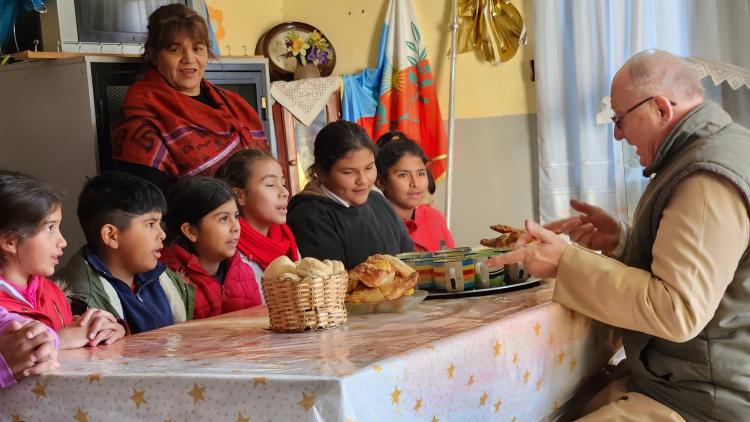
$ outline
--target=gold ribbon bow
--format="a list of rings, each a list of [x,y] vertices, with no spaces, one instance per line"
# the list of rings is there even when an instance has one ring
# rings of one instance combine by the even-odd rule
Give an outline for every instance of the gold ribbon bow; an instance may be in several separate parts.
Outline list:
[[[479,48],[485,60],[493,64],[509,61],[516,53],[520,45],[526,44],[526,29],[522,17],[516,8],[507,0],[458,0],[459,32],[458,37],[458,53],[465,53]]]

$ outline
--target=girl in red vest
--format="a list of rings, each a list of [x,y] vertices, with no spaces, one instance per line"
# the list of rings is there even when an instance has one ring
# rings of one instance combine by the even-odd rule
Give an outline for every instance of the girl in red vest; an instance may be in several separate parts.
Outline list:
[[[434,193],[434,182],[427,166],[429,161],[420,146],[400,132],[389,132],[381,137],[377,143],[379,149],[376,161],[378,175],[377,184],[405,224],[416,250],[434,252],[440,249],[454,248],[454,241],[443,215],[424,201],[427,192]]]
[[[240,217],[233,192],[223,181],[210,177],[197,176],[181,178],[173,186],[167,199],[168,211],[166,218],[171,243],[163,250],[161,258],[164,263],[195,286],[195,305],[194,318],[200,319],[255,306],[262,304],[259,288],[252,270],[240,260],[240,256],[236,253],[240,235]]]
[[[282,168],[272,156],[262,150],[250,149],[239,151],[227,160],[217,171],[216,176],[226,181],[232,188],[236,196],[242,218],[240,219],[241,233],[238,248],[242,261],[251,267],[259,283],[263,272],[271,261],[282,255],[287,255],[293,262],[300,259],[296,242],[291,230],[286,224],[287,207],[290,194],[286,188]]]
[[[19,173],[0,170],[0,306],[11,312],[42,322],[57,332],[59,339],[59,347],[63,349],[79,348],[86,345],[109,344],[125,336],[125,329],[108,311],[89,309],[82,316],[73,317],[71,309],[63,290],[46,278],[52,275],[64,248],[67,244],[59,229],[62,215],[60,198],[40,181]]]

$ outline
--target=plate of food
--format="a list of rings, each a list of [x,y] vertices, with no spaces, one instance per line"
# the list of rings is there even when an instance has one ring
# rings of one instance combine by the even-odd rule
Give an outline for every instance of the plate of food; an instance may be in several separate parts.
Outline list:
[[[446,299],[479,296],[503,293],[535,287],[541,285],[541,280],[537,278],[531,278],[522,282],[487,288],[483,289],[477,289],[461,291],[445,292],[429,292],[427,299]]]
[[[383,313],[404,312],[414,307],[420,303],[428,296],[428,292],[424,290],[412,290],[411,294],[407,294],[397,299],[391,300],[383,300],[372,302],[352,302],[348,301],[344,303],[350,315],[378,313]]]
[[[417,305],[427,296],[427,292],[415,289],[419,275],[416,270],[394,256],[383,254],[378,254],[369,257],[365,262],[361,263],[349,272],[347,291],[345,302],[348,313],[353,314],[395,312],[403,312]]]

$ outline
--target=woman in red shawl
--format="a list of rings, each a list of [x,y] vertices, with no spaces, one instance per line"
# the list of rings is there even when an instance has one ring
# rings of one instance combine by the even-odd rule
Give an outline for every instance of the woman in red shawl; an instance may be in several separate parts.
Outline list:
[[[177,176],[204,174],[209,176],[235,151],[248,148],[269,149],[261,122],[255,110],[238,95],[213,85],[203,79],[209,57],[215,58],[211,52],[206,21],[193,10],[181,4],[171,4],[159,8],[149,17],[148,32],[144,57],[148,67],[144,80],[137,82],[130,87],[123,106],[123,119],[113,132],[112,145],[114,166],[152,181],[165,190]]]

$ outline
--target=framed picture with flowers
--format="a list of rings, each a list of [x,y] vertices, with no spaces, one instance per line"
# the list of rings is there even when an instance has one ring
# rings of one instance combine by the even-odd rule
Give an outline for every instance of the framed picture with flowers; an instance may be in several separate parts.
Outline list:
[[[314,65],[322,76],[329,76],[333,71],[336,61],[335,49],[326,36],[318,29],[308,24],[300,22],[286,22],[275,26],[261,36],[256,46],[255,54],[269,58],[269,72],[272,80],[292,80],[298,67],[310,64]]]

